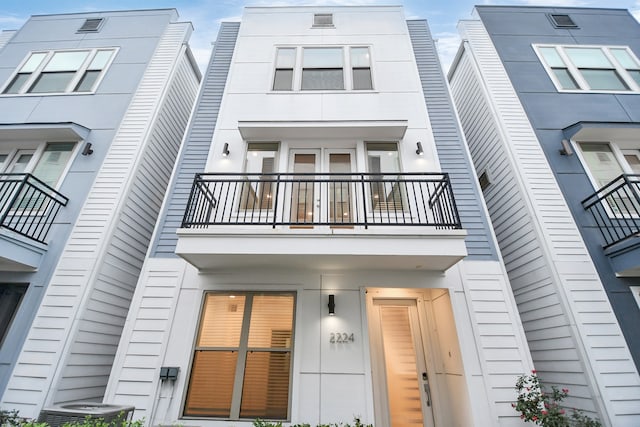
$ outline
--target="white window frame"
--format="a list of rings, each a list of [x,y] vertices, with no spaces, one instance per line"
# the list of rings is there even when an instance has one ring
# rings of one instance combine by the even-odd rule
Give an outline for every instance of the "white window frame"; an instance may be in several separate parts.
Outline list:
[[[222,417],[199,415],[185,415],[189,391],[189,387],[193,373],[195,353],[199,350],[198,339],[202,326],[203,315],[206,308],[206,298],[208,294],[216,295],[242,295],[252,297],[263,295],[289,295],[293,297],[292,324],[290,342],[288,349],[290,355],[289,378],[289,393],[287,407],[287,419],[279,419],[279,421],[287,422],[291,420],[292,410],[292,401],[294,381],[295,348],[296,336],[298,301],[299,294],[294,290],[267,290],[263,291],[251,290],[232,291],[220,290],[207,290],[202,293],[200,310],[197,320],[187,377],[183,391],[183,397],[181,407],[181,419],[227,420],[238,421],[252,421],[248,418],[240,418],[239,413],[242,395],[242,388],[232,388],[232,400],[231,413],[229,417]],[[246,311],[243,315],[241,334],[238,347],[232,347],[239,352],[247,353],[251,351],[248,345],[248,337],[251,315],[251,308]],[[224,351],[224,347],[217,348],[213,347],[202,347],[202,349],[216,351]],[[242,368],[241,376],[244,377],[246,366],[237,365]],[[236,370],[236,376],[240,375]]]
[[[576,152],[586,174],[590,181],[595,192],[599,191],[602,187],[598,182],[596,178],[593,174],[583,154],[581,144],[605,144],[609,146],[615,160],[622,170],[622,173],[627,174],[634,174],[634,172],[629,165],[624,155],[624,151],[631,150],[640,150],[640,147],[636,148],[621,148],[616,142],[603,140],[601,141],[577,141],[571,140],[571,142],[574,146],[574,151]],[[617,213],[615,211],[608,203],[604,203],[607,214],[610,218],[619,218],[623,217],[623,214]]]
[[[628,46],[577,45],[536,44],[531,45],[550,78],[559,92],[574,93],[640,93],[640,86],[610,51],[610,49],[624,49],[638,65],[638,69],[640,69],[640,60]],[[600,49],[612,65],[613,68],[605,68],[614,70],[629,89],[625,90],[599,90],[591,89],[589,85],[576,65],[574,65],[569,56],[564,50],[568,48],[585,49]],[[549,66],[540,50],[540,48],[554,48],[563,62],[570,75],[579,87],[576,89],[564,89],[555,75],[550,64]]]
[[[93,94],[99,86],[104,76],[114,60],[119,50],[117,47],[102,47],[98,48],[89,48],[34,51],[29,52],[14,72],[3,86],[0,92],[0,96],[41,96],[67,94],[70,95],[80,95]],[[43,73],[45,68],[54,55],[58,53],[65,53],[68,52],[89,52],[81,65],[75,70],[75,74],[72,79],[68,82],[64,91],[52,92],[31,92],[31,90],[38,79]],[[89,68],[94,57],[101,51],[111,51],[111,56],[100,72],[90,91],[74,91]],[[17,92],[13,93],[5,93],[24,66],[34,54],[44,54],[45,56],[23,84]]]
[[[371,45],[362,44],[346,45],[312,45],[296,46],[283,44],[275,46],[272,63],[272,68],[269,91],[271,93],[284,93],[288,94],[297,93],[363,93],[374,92],[376,87],[375,82],[374,63],[373,50]],[[341,48],[343,61],[342,65],[344,89],[302,89],[302,74],[304,66],[303,59],[305,48]],[[278,49],[291,48],[295,49],[295,63],[293,71],[292,86],[292,90],[282,89],[275,89],[274,85],[275,81],[277,67]],[[371,89],[354,89],[353,74],[353,69],[358,67],[353,67],[351,59],[351,48],[367,48],[369,53],[369,69],[372,85]]]
[[[29,144],[27,143],[16,144],[9,147],[4,147],[5,144],[0,144],[0,154],[7,154],[7,159],[0,166],[0,173],[12,173],[7,171],[12,166],[20,155],[28,152],[32,152],[32,156],[27,165],[23,173],[33,174],[33,173],[48,145],[59,143],[73,143],[74,147],[71,151],[69,159],[56,183],[50,186],[55,189],[58,189],[65,176],[66,176],[81,145],[76,141],[46,141]]]

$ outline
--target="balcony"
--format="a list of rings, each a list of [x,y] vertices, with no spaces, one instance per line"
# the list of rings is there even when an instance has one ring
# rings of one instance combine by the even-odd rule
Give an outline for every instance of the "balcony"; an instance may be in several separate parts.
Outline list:
[[[12,271],[28,271],[36,269],[42,256],[46,250],[46,239],[60,209],[68,203],[67,198],[31,174],[17,173],[19,174],[0,174],[0,228],[5,231],[0,232],[0,269]]]
[[[411,269],[446,270],[466,255],[464,236],[447,174],[408,173],[396,174],[220,174],[196,174],[185,212],[176,252],[201,270],[212,270],[241,266],[334,269]]]
[[[581,202],[583,207],[591,213],[604,241],[603,247],[606,253],[611,259],[618,275],[640,276],[640,175],[625,174],[618,177]]]

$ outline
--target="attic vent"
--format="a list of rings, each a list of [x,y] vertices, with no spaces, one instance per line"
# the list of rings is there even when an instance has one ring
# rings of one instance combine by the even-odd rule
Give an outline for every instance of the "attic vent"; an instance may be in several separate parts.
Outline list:
[[[95,32],[99,31],[103,21],[103,18],[90,18],[85,20],[84,24],[79,28],[78,32]]]
[[[549,16],[553,24],[557,28],[578,28],[578,27],[569,15],[565,14],[550,14]]]
[[[481,189],[483,192],[488,188],[491,183],[491,181],[488,173],[485,169],[482,173],[478,178]]]
[[[313,25],[315,27],[333,27],[333,15],[331,14],[314,14],[314,18]]]

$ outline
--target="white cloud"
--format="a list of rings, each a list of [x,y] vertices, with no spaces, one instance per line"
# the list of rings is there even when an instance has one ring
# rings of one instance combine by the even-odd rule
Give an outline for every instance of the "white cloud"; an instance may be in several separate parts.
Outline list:
[[[443,71],[446,74],[449,69],[458,50],[461,41],[458,33],[444,32],[433,35],[436,40],[436,46]]]
[[[0,15],[0,29],[12,30],[16,30],[20,28],[24,23],[27,19],[27,17],[22,17],[14,15]]]

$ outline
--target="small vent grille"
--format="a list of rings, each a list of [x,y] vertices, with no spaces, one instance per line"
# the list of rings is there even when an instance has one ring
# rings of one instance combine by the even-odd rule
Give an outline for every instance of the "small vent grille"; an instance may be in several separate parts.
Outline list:
[[[579,28],[569,15],[565,14],[550,14],[549,16],[554,26],[558,28]]]
[[[314,18],[313,25],[315,27],[332,27],[333,25],[333,15],[331,14],[314,14]]]
[[[90,18],[85,20],[84,24],[82,25],[78,31],[79,32],[98,32],[103,22],[103,18]]]
[[[489,175],[485,170],[479,177],[479,182],[481,189],[483,192],[491,185],[491,181]]]

